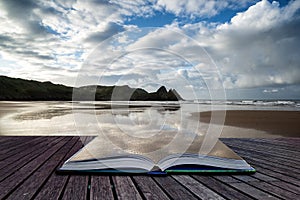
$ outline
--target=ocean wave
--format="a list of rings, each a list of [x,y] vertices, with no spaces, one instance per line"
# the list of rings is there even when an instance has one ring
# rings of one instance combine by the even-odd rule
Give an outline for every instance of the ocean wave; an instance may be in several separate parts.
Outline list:
[[[296,107],[300,107],[300,103],[299,101],[287,100],[247,100],[235,100],[225,101],[201,100],[196,100],[192,103],[195,103],[209,105],[213,104],[214,105],[242,105],[261,106],[283,106]]]

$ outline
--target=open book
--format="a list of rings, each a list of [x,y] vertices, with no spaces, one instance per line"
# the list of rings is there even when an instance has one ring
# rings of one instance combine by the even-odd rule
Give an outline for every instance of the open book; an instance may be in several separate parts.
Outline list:
[[[119,139],[113,138],[97,137],[80,150],[63,164],[63,166],[57,171],[64,172],[89,172],[112,173],[140,173],[157,174],[172,173],[222,172],[246,172],[250,173],[256,171],[250,165],[219,140],[207,155],[202,155],[199,151],[203,138],[199,137],[190,138],[183,135],[177,134],[175,136],[169,133],[164,134],[155,136],[155,138],[128,138],[124,141],[124,137],[120,136]],[[188,146],[182,145],[190,142]]]

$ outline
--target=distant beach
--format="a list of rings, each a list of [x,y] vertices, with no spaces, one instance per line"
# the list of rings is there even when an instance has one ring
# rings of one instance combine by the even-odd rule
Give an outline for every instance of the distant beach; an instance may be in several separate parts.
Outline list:
[[[274,111],[270,110],[227,110],[226,113],[225,121],[224,125],[227,126],[239,127],[243,128],[252,129],[269,133],[275,135],[290,137],[300,137],[300,111],[288,111],[278,110]],[[200,113],[200,121],[202,122],[209,123],[211,118],[212,112],[214,112],[217,117],[222,111],[205,111]],[[225,135],[228,134],[228,127],[223,130]]]

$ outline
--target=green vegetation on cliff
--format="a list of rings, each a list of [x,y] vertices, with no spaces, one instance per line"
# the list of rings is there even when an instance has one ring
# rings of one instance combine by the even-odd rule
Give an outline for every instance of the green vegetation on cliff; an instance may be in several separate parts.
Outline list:
[[[30,80],[26,80],[17,78],[12,78],[4,76],[0,76],[0,100],[11,100],[34,101],[50,101],[54,100],[61,101],[82,100],[115,101],[126,101],[130,100],[135,101],[174,101],[183,100],[180,96],[175,89],[170,89],[168,92],[164,86],[160,87],[156,92],[149,93],[143,89],[139,88],[132,88],[126,85],[124,86],[85,86],[77,88],[69,87],[59,84],[54,84],[50,82],[42,82]]]

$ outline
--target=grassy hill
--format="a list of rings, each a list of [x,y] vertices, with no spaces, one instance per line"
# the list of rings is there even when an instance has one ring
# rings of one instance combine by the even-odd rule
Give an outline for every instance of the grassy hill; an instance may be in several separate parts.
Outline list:
[[[4,76],[0,76],[0,100],[6,100],[39,101],[55,101],[88,100],[93,100],[104,101],[115,100],[120,101],[124,100],[141,101],[172,101],[183,100],[180,96],[175,89],[170,89],[168,92],[164,86],[160,87],[156,92],[149,93],[143,89],[139,88],[132,88],[126,85],[124,86],[102,86],[98,85],[92,86],[84,86],[79,88],[75,88],[66,86],[59,84],[54,84],[48,81],[46,82],[41,82],[32,80],[28,80],[16,78],[12,78]],[[76,94],[74,99],[73,96],[73,91],[75,95]]]

